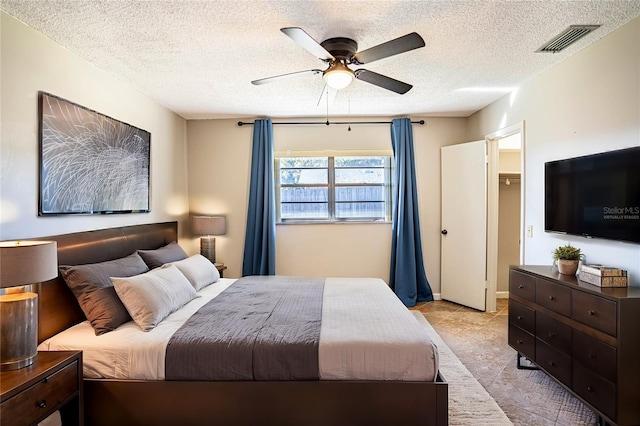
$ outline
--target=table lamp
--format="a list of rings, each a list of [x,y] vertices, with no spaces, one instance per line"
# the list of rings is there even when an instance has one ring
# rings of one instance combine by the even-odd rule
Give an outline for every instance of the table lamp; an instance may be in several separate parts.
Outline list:
[[[31,365],[37,357],[38,331],[38,295],[33,290],[33,284],[38,283],[56,278],[58,274],[57,255],[57,243],[53,241],[1,241],[0,246],[0,370],[15,370]]]
[[[192,230],[193,234],[202,236],[200,239],[200,249],[201,255],[207,258],[213,263],[215,263],[215,240],[214,235],[224,235],[226,232],[226,217],[222,216],[193,216],[192,221]]]

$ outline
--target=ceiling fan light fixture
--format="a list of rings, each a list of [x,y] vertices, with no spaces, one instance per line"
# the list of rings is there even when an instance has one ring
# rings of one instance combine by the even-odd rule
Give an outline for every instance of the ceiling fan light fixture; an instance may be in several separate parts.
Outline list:
[[[336,90],[343,89],[350,85],[353,80],[354,76],[353,71],[344,64],[340,62],[335,62],[323,74],[323,78],[326,84],[330,87]]]

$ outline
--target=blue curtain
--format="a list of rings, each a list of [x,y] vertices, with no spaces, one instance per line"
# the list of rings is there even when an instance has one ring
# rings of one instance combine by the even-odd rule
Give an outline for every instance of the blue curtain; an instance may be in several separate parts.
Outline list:
[[[275,275],[275,198],[274,175],[273,136],[272,120],[268,119],[254,121],[251,171],[248,209],[242,272],[242,276],[253,275]]]
[[[407,118],[393,119],[391,127],[391,136],[394,155],[395,169],[395,184],[392,234],[391,263],[389,285],[404,304],[410,308],[418,302],[433,301],[433,294],[427,279],[424,267],[419,220],[416,184],[412,127],[411,120]]]

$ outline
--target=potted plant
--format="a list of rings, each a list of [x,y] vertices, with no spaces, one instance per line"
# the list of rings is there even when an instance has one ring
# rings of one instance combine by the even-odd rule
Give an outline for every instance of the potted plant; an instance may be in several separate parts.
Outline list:
[[[556,248],[553,253],[554,263],[556,263],[560,274],[569,275],[575,275],[578,267],[579,261],[584,258],[584,254],[581,253],[581,249],[572,246],[569,244],[567,245]]]

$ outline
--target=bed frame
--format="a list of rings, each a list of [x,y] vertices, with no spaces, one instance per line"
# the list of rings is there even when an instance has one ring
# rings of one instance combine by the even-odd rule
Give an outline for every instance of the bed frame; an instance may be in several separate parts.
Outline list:
[[[84,379],[85,422],[90,425],[139,424],[166,425],[207,425],[218,424],[251,425],[273,424],[284,425],[369,425],[398,424],[448,425],[448,384],[439,374],[435,382],[369,381],[238,381],[234,382],[106,380]],[[39,238],[37,240],[56,240],[58,245],[58,261],[60,265],[73,265],[100,262],[127,256],[137,249],[154,249],[177,240],[177,221],[106,229]],[[60,277],[39,285],[39,342],[85,319],[84,315],[71,292]]]

